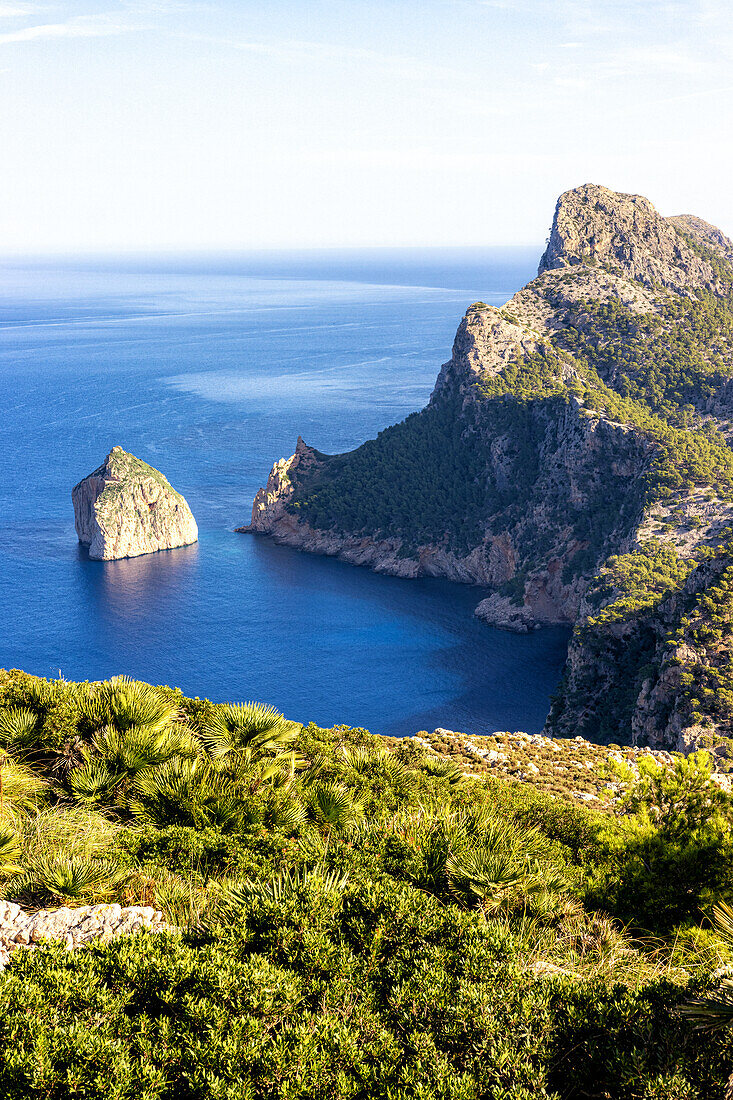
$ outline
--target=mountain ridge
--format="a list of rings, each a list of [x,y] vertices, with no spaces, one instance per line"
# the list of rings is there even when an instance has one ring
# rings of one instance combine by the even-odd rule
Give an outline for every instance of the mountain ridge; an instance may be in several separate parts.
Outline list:
[[[554,621],[575,625],[566,671],[546,730],[679,749],[720,737],[732,722],[670,672],[665,630],[690,611],[684,587],[694,573],[702,590],[718,581],[711,560],[726,562],[733,521],[733,454],[726,440],[731,433],[733,356],[733,245],[721,231],[691,214],[664,219],[645,198],[585,184],[560,196],[538,275],[499,309],[474,302],[459,325],[451,358],[441,369],[427,407],[347,455],[325,456],[300,441],[295,456],[275,464],[266,488],[256,496],[249,530],[271,535],[280,542],[402,576],[441,576],[494,589],[477,613],[496,625],[523,630]],[[605,714],[599,706],[593,682],[605,692]]]

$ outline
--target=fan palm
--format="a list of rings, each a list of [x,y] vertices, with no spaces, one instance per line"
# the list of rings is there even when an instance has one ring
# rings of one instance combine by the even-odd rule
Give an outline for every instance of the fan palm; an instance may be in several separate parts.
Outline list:
[[[215,709],[204,725],[202,738],[211,755],[216,759],[238,750],[249,749],[255,756],[268,755],[281,752],[296,741],[301,728],[299,724],[287,721],[275,708],[254,702],[240,704],[222,704]]]
[[[31,895],[39,900],[48,898],[68,901],[101,900],[114,896],[130,876],[130,872],[107,860],[59,853],[54,856],[39,856],[32,860],[25,875],[15,886],[14,892],[20,896]]]
[[[223,889],[214,910],[215,917],[228,923],[234,922],[243,912],[254,904],[278,904],[310,885],[316,885],[325,892],[343,892],[349,880],[348,875],[326,870],[321,864],[310,868],[284,869],[267,882],[247,880],[243,882],[230,884]]]
[[[52,750],[52,761],[50,765],[50,770],[53,775],[62,781],[66,781],[73,770],[84,765],[88,756],[88,744],[80,734],[74,734],[66,739],[59,748]]]
[[[681,1008],[681,1012],[694,1021],[698,1028],[712,1029],[733,1024],[733,978],[726,976],[721,979],[716,990],[711,996],[699,998],[689,1002]],[[713,912],[714,924],[719,937],[729,949],[733,948],[733,908],[723,902],[714,906]]]
[[[92,758],[81,766],[76,768],[69,774],[68,783],[74,798],[78,803],[92,807],[107,804],[113,801],[123,779],[121,774],[110,769],[106,762],[99,758]]]
[[[28,708],[10,707],[0,711],[0,744],[13,754],[24,755],[37,747],[41,733],[41,721],[37,713]]]
[[[93,749],[104,761],[110,770],[126,777],[133,776],[144,768],[164,763],[177,755],[182,755],[181,748],[189,749],[189,742],[176,730],[170,728],[145,725],[132,725],[121,731],[112,725],[107,725],[96,732],[93,739]]]
[[[95,685],[91,688],[82,708],[83,717],[94,731],[107,725],[122,733],[134,727],[145,727],[151,734],[164,732],[180,720],[179,708],[165,697],[158,689],[125,676],[118,676]]]
[[[416,774],[386,749],[374,749],[362,746],[342,746],[342,754],[346,767],[347,773],[360,778],[378,778],[384,780],[398,793],[408,793],[415,788]]]
[[[301,803],[294,798],[280,795],[273,795],[267,802],[263,816],[263,823],[270,829],[278,828],[292,833],[308,819],[307,810]]]
[[[348,790],[335,783],[316,783],[309,789],[307,810],[309,818],[315,822],[320,828],[328,833],[345,828],[360,819],[363,815],[362,807],[357,801],[353,800]]]
[[[423,768],[428,774],[440,779],[444,779],[450,786],[456,786],[461,784],[465,781],[467,777],[460,767],[450,760],[433,757],[428,757],[423,764]]]
[[[566,884],[560,869],[540,857],[544,854],[544,841],[537,829],[522,830],[507,821],[484,819],[477,822],[468,818],[460,821],[457,840],[445,864],[445,872],[449,887],[456,900],[467,907],[478,907],[487,912],[493,912],[509,902],[513,896],[519,895],[523,899],[532,898],[543,901],[562,892]],[[470,834],[477,824],[481,827],[478,839]]]
[[[135,776],[132,795],[128,803],[129,810],[140,820],[159,825],[187,825],[197,827],[212,825],[223,827],[234,825],[242,817],[243,807],[236,788],[230,779],[215,769],[211,762],[202,758],[195,759],[175,757],[160,766],[143,769]]]

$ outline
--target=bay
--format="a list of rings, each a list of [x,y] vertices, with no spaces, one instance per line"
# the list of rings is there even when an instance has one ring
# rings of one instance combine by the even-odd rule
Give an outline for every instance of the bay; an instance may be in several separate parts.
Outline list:
[[[489,628],[471,617],[483,590],[434,580],[404,581],[295,551],[232,530],[249,519],[252,498],[275,459],[292,453],[298,434],[326,453],[346,451],[425,404],[467,304],[478,299],[499,305],[532,276],[538,249],[467,249],[294,254],[7,259],[0,263],[0,399],[4,413],[0,445],[0,666],[71,679],[97,679],[121,672],[217,700],[260,699],[300,720],[363,726],[375,732],[402,735],[440,726],[477,734],[505,728],[539,732],[564,662],[568,633],[557,627],[518,637]],[[200,542],[192,547],[115,563],[91,562],[75,538],[70,490],[118,444],[159,468],[186,497],[199,524]]]

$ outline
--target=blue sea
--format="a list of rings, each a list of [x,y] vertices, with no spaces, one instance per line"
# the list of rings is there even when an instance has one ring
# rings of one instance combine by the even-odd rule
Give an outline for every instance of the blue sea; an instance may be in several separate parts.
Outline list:
[[[411,581],[385,577],[330,559],[309,556],[233,530],[249,520],[252,499],[275,459],[292,454],[298,434],[323,452],[344,452],[425,404],[467,304],[477,299],[500,305],[534,274],[539,249],[469,249],[175,257],[133,256],[0,262],[0,396],[4,416],[0,438],[0,666],[71,679],[100,679],[120,672],[217,700],[259,699],[302,721],[363,726],[379,734],[406,735],[440,726],[472,733],[511,729],[539,732],[566,656],[567,630],[551,627],[525,637],[493,630],[471,616],[484,591],[437,580]],[[75,538],[70,488],[100,464],[115,444],[159,468],[186,497],[199,524],[200,542],[193,547],[112,563],[91,562]]]

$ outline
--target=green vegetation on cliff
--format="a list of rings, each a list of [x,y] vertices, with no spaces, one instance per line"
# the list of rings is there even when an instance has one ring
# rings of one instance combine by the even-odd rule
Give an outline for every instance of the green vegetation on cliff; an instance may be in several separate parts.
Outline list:
[[[580,1095],[612,1095],[617,1100],[721,1100],[733,1063],[733,1043],[724,1032],[705,1035],[679,1009],[716,991],[710,972],[731,956],[725,941],[699,925],[715,904],[733,900],[733,801],[713,784],[704,754],[669,769],[643,763],[615,780],[626,793],[603,813],[504,779],[471,775],[417,740],[386,741],[359,729],[304,727],[259,704],[220,705],[121,679],[104,684],[50,683],[15,672],[0,674],[2,891],[27,906],[134,900],[160,907],[178,933],[138,935],[67,951],[62,944],[15,951],[0,981],[1,1094],[9,1098],[123,1100],[324,1098],[563,1100]]]
[[[334,537],[392,540],[385,567],[396,569],[393,552],[414,559],[413,570],[459,572],[453,563],[419,550],[436,546],[464,559],[459,576],[491,585],[542,621],[577,621],[568,663],[548,724],[553,732],[629,743],[637,737],[669,747],[695,744],[697,735],[728,737],[730,729],[731,645],[724,626],[728,591],[705,557],[729,542],[733,495],[733,451],[727,441],[733,420],[733,246],[722,234],[694,218],[665,219],[643,198],[588,184],[560,197],[540,275],[499,311],[479,301],[468,309],[428,407],[346,455],[324,456],[296,476],[284,540],[293,536],[292,514]],[[378,560],[379,547],[365,555]]]

